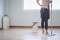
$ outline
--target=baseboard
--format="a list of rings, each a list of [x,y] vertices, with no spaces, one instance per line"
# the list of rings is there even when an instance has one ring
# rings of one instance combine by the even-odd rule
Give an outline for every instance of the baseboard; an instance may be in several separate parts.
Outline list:
[[[32,28],[32,26],[10,26],[10,28]],[[60,26],[52,26],[54,28],[59,28],[60,30]],[[3,28],[0,28],[0,30],[3,30]],[[41,28],[41,26],[37,26],[40,28]],[[49,26],[50,29],[52,27],[50,26]]]
[[[0,28],[0,30],[3,30],[3,28]]]
[[[10,26],[10,28],[32,28],[32,26]],[[60,26],[52,26],[54,28],[60,28]],[[41,28],[41,26],[37,26],[40,28]],[[50,26],[49,26],[50,29],[52,27]]]
[[[10,26],[10,28],[32,28],[32,26]]]

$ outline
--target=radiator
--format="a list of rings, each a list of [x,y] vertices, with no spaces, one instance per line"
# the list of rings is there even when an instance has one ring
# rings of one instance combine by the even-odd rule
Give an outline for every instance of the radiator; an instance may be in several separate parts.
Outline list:
[[[8,16],[4,16],[3,19],[3,29],[8,29],[9,27],[9,20]]]

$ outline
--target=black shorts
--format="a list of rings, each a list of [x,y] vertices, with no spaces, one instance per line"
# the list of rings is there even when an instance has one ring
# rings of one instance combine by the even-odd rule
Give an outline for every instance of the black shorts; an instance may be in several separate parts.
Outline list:
[[[41,18],[44,18],[49,19],[50,18],[49,15],[50,17],[49,13],[49,9],[45,8],[41,8],[40,12],[41,14]]]

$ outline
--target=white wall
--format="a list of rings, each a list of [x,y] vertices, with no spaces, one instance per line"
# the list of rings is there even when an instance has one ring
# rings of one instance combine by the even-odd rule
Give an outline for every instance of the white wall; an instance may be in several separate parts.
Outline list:
[[[0,28],[2,28],[2,17],[4,13],[4,0],[0,0]]]
[[[10,11],[9,10],[9,0],[4,0],[4,14],[10,15],[9,14]]]
[[[31,26],[32,24],[32,22],[37,21],[39,23],[39,27],[41,22],[40,15],[40,10],[23,10],[23,1],[25,0],[9,0],[9,12],[10,24],[12,26]],[[59,19],[60,15],[60,10],[54,10],[52,16],[52,20],[53,26],[60,26],[60,17]],[[49,26],[51,26],[51,19],[49,19]],[[51,15],[50,14],[50,16],[51,16]]]

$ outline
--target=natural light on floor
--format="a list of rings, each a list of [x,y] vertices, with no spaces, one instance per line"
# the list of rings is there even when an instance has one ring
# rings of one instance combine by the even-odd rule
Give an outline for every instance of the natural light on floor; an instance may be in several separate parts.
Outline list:
[[[36,2],[36,0],[24,0],[24,10],[37,10],[41,8]],[[55,10],[60,10],[60,0],[52,0],[52,9]],[[39,2],[42,4],[41,0]]]

